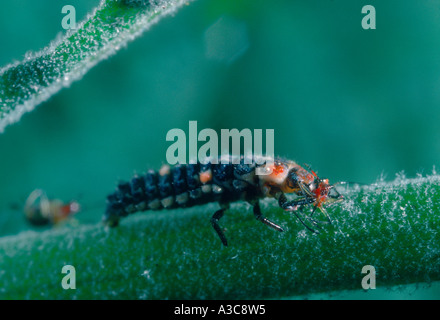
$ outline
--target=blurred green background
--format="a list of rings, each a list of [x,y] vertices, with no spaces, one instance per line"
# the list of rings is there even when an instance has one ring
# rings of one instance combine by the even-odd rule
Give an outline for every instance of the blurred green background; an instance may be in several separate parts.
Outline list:
[[[314,1],[206,0],[197,0],[176,13],[175,17],[167,17],[114,56],[95,67],[80,80],[24,116],[20,122],[6,128],[0,139],[0,236],[11,235],[30,228],[24,220],[21,209],[27,196],[36,188],[44,189],[50,197],[66,200],[78,199],[85,210],[76,216],[81,224],[96,223],[101,219],[107,194],[113,191],[117,181],[152,168],[158,169],[166,160],[165,155],[170,142],[165,141],[166,132],[174,128],[188,129],[188,121],[197,119],[199,129],[275,129],[275,153],[302,163],[309,163],[320,175],[334,181],[350,181],[373,183],[382,175],[391,180],[402,170],[410,177],[430,173],[439,160],[440,142],[440,40],[440,1],[364,1],[350,0]],[[79,22],[98,4],[99,0],[39,1],[15,0],[2,3],[0,14],[0,66],[22,59],[27,51],[41,49],[63,32],[61,8],[66,4],[75,5]],[[368,4],[376,7],[377,30],[365,30],[361,28],[362,7]],[[438,287],[429,297],[440,297]],[[415,298],[419,296],[403,294],[399,297]],[[376,297],[391,297],[386,292]]]

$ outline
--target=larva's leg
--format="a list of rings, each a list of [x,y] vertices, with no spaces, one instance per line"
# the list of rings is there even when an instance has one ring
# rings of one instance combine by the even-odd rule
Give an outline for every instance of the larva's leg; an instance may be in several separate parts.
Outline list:
[[[283,210],[288,211],[296,211],[298,208],[298,206],[303,206],[315,202],[315,199],[310,197],[301,197],[301,198],[290,201],[289,202],[287,198],[283,193],[279,193],[276,198],[278,201],[279,205]]]
[[[288,201],[285,195],[281,194],[278,199],[280,207],[287,211],[299,211],[301,212],[305,205],[315,202],[314,198],[307,197],[303,197],[296,199],[292,201]],[[308,215],[304,215],[306,219],[312,223],[315,226],[319,228],[319,223],[331,224],[331,219],[326,211],[323,207],[319,207],[319,209],[323,214],[328,221],[319,221],[319,222],[312,218],[315,212],[318,208],[318,204],[316,203],[313,208],[312,214]],[[296,212],[295,213],[296,216],[300,216]]]
[[[328,220],[326,221],[322,221],[322,223],[332,224],[331,218],[330,217],[326,210],[322,207],[323,206],[319,207],[319,209],[325,217]],[[312,214],[316,211],[317,205],[316,207],[315,205],[314,210],[310,216],[314,215]]]
[[[318,233],[312,226],[307,225],[298,213],[298,206],[300,207],[300,211],[302,211],[303,206],[315,202],[315,199],[307,197],[303,197],[290,201],[289,202],[287,198],[282,192],[276,193],[279,205],[282,209],[286,211],[293,212],[298,219],[303,225],[305,227],[310,231],[314,233]],[[318,224],[315,220],[305,216],[306,219],[316,227],[318,227]]]
[[[284,230],[283,228],[269,220],[262,215],[260,206],[258,201],[256,201],[256,202],[253,206],[253,212],[257,220],[258,220],[272,228],[278,231],[283,232]]]
[[[211,219],[211,223],[213,227],[217,233],[224,246],[227,246],[227,240],[225,236],[218,223],[219,220],[223,217],[224,213],[224,211],[228,209],[229,208],[229,204],[219,204],[223,207],[221,209],[215,212]]]

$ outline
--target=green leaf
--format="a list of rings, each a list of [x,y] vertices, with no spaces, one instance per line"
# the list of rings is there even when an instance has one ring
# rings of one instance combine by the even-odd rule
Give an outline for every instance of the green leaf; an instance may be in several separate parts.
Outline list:
[[[79,79],[91,68],[114,53],[141,34],[164,16],[173,12],[187,2],[187,0],[103,0],[98,7],[76,30],[67,32],[63,39],[52,43],[44,49],[36,53],[28,53],[23,61],[0,69],[0,134],[6,126],[19,120],[23,114],[34,109],[37,105],[45,101],[64,87],[68,86],[74,81]]]
[[[215,204],[184,209],[138,213],[123,220],[118,228],[107,230],[101,224],[59,229],[40,233],[28,232],[0,239],[0,282],[0,299],[42,298],[59,299],[240,299],[277,298],[309,293],[355,289],[362,290],[362,266],[371,265],[376,268],[378,287],[390,287],[396,285],[440,280],[440,175],[410,179],[401,177],[390,183],[380,183],[362,188],[351,187],[344,191],[345,201],[328,209],[333,221],[332,225],[322,224],[319,235],[306,231],[294,216],[281,210],[273,200],[262,200],[262,210],[268,218],[280,224],[287,231],[279,233],[256,221],[249,205],[236,203],[220,222],[229,242],[229,247],[223,247],[210,223],[210,217],[217,208]],[[76,290],[64,290],[61,286],[63,265],[73,265],[76,269]]]

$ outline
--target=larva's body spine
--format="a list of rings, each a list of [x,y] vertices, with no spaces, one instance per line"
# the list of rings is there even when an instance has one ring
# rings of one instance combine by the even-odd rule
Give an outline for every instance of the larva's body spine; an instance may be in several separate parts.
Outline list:
[[[198,163],[194,164],[178,165],[171,167],[164,165],[159,171],[149,170],[146,174],[133,177],[130,182],[122,182],[118,184],[116,191],[107,197],[107,205],[104,220],[109,226],[116,226],[120,218],[139,211],[167,209],[179,207],[189,207],[214,202],[231,202],[239,200],[250,194],[257,196],[260,190],[258,177],[255,173],[256,164],[253,160],[250,164],[245,164],[243,156],[238,164],[227,163],[222,165],[220,158],[216,163],[209,162],[205,164]]]

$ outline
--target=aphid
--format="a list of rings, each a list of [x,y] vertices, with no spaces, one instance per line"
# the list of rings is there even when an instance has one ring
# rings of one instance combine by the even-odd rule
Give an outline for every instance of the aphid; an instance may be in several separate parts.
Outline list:
[[[227,246],[227,240],[218,223],[231,202],[243,200],[251,204],[256,219],[278,231],[284,231],[280,226],[264,217],[260,209],[259,200],[266,197],[271,197],[276,199],[283,210],[294,213],[305,227],[314,232],[313,227],[307,225],[298,213],[303,211],[304,207],[311,206],[312,213],[303,217],[316,227],[318,222],[311,217],[317,208],[323,213],[330,223],[330,219],[324,206],[342,201],[343,197],[327,179],[321,179],[308,166],[305,168],[290,160],[266,158],[265,161],[258,161],[259,165],[253,158],[247,162],[242,155],[238,164],[232,164],[231,160],[227,164],[217,163],[177,165],[173,167],[165,165],[158,172],[151,170],[144,175],[134,176],[130,182],[121,182],[117,187],[116,191],[107,197],[107,207],[103,220],[107,225],[112,227],[117,226],[120,218],[137,211],[167,209],[179,207],[188,207],[204,204],[215,201],[220,204],[220,209],[213,214],[211,218],[212,225],[224,245]],[[296,194],[297,198],[289,201],[285,194]],[[265,170],[270,173],[266,175],[256,174],[256,170]]]
[[[64,221],[74,214],[80,211],[80,207],[77,201],[72,201],[67,204],[60,200],[56,199],[49,199],[44,191],[36,188],[29,196],[26,201],[24,209],[25,216],[29,223],[37,226],[48,225],[56,225]]]

